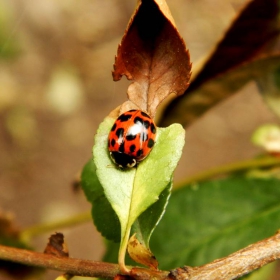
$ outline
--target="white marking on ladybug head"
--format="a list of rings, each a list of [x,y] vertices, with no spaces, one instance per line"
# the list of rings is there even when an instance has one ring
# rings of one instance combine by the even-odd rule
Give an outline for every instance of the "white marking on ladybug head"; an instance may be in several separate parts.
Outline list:
[[[137,163],[137,162],[134,158],[133,161],[131,164],[127,164],[128,169],[129,168],[133,168]]]

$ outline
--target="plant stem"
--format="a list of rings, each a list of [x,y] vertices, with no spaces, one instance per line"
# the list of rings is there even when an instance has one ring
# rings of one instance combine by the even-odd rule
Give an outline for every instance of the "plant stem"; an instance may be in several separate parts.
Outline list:
[[[178,189],[190,184],[208,180],[216,176],[224,174],[229,173],[245,170],[253,168],[258,168],[274,166],[280,165],[280,158],[272,157],[262,157],[264,158],[259,158],[255,159],[232,163],[212,168],[194,175],[188,178],[182,182],[174,186],[174,189]]]
[[[16,262],[28,265],[52,269],[66,272],[67,274],[80,276],[99,277],[105,277],[112,278],[119,273],[119,269],[118,265],[114,264],[71,258],[63,257],[59,257],[52,255],[41,253],[10,247],[0,245],[0,259],[5,260]]]
[[[90,213],[86,212],[87,213],[82,213],[75,216],[73,216],[67,219],[65,219],[50,223],[34,225],[22,231],[20,235],[20,239],[24,241],[29,241],[32,237],[43,234],[47,232],[53,231],[58,229],[72,226],[87,222],[92,221],[92,217]]]
[[[194,280],[199,280],[203,279],[212,280],[221,279],[221,274],[223,280],[230,280],[239,278],[259,268],[280,258],[280,232],[278,231],[275,235],[269,238],[262,240],[236,252],[224,258],[218,259],[208,264],[198,267],[190,268],[192,267],[186,267],[182,269],[179,269],[175,272],[181,274],[179,279]]]
[[[240,277],[280,258],[280,231],[273,236],[253,244],[228,256],[199,267],[188,267],[178,268],[170,272],[164,271],[134,267],[127,267],[130,271],[129,276],[137,280],[146,280],[150,279],[159,280],[202,280],[200,279],[214,280],[221,279],[221,274],[223,280],[232,280]],[[62,271],[70,275],[107,278],[112,278],[121,273],[119,266],[115,264],[78,259],[56,256],[10,247],[0,245],[0,259],[10,261],[21,263],[27,265],[40,267]]]

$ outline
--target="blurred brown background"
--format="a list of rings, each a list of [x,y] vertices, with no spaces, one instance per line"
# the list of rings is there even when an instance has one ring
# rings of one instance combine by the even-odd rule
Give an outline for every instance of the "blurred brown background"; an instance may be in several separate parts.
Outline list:
[[[129,0],[107,0],[103,1],[91,0],[76,1],[72,0],[0,0],[0,210],[12,212],[19,226],[23,228],[39,223],[58,220],[90,209],[90,205],[84,197],[82,191],[74,192],[71,183],[91,155],[94,135],[98,125],[107,114],[126,99],[126,90],[128,83],[125,79],[117,83],[112,81],[111,72],[117,48],[136,2]],[[251,134],[260,124],[277,121],[258,95],[256,85],[252,81],[233,97],[214,108],[187,129],[185,150],[175,175],[175,181],[179,181],[187,176],[208,168],[233,161],[251,158],[259,152],[250,142]],[[167,1],[178,27],[188,46],[194,67],[211,50],[227,28],[245,0],[174,0]],[[101,258],[103,251],[102,239],[90,222],[64,231],[71,256],[96,260]],[[38,251],[43,251],[49,234],[33,239],[33,244]],[[54,279],[58,272],[48,272],[42,279]]]

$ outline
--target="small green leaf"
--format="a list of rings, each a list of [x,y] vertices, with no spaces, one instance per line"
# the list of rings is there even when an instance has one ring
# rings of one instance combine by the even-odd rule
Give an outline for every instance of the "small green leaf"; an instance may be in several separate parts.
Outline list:
[[[82,172],[81,181],[82,187],[88,200],[92,205],[92,215],[94,223],[98,231],[106,238],[115,242],[120,242],[120,224],[115,212],[105,196],[104,191],[96,175],[96,167],[94,161],[91,159],[84,167]]]
[[[157,257],[160,269],[170,269],[184,265],[197,266],[207,263],[230,254],[250,244],[272,235],[280,228],[280,180],[274,179],[252,179],[244,177],[232,177],[225,179],[216,181],[204,182],[191,187],[189,186],[174,192],[171,197],[166,213],[153,235],[151,241],[151,247],[153,252]]]
[[[115,120],[108,116],[99,127],[95,140],[95,145],[93,149],[94,159],[97,169],[97,175],[104,189],[105,195],[119,218],[121,225],[121,246],[120,251],[123,259],[131,227],[140,214],[159,199],[159,196],[170,182],[175,168],[181,155],[184,142],[185,131],[180,124],[174,124],[166,128],[157,128],[157,134],[156,143],[152,151],[146,159],[137,166],[139,167],[126,170],[121,170],[114,165],[109,156],[107,145],[109,132]]]
[[[133,225],[132,230],[132,232],[137,234],[137,237],[140,242],[148,248],[149,248],[149,241],[153,231],[161,219],[163,215],[171,193],[172,183],[171,181],[168,185],[160,195],[158,201],[153,204],[140,215]]]
[[[252,143],[258,146],[263,147],[266,151],[271,152],[280,152],[280,127],[275,124],[267,124],[259,127],[253,134],[251,139]]]

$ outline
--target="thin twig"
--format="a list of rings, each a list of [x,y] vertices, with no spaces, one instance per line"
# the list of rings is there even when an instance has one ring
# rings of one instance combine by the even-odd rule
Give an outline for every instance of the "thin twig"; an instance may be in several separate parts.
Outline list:
[[[178,189],[190,184],[208,180],[216,176],[234,172],[251,169],[254,168],[262,168],[274,166],[279,166],[280,164],[280,158],[273,157],[269,156],[269,157],[258,158],[254,159],[237,162],[232,163],[212,168],[194,175],[189,177],[185,180],[180,183],[175,185],[173,189]]]
[[[59,229],[73,226],[87,222],[92,221],[92,217],[90,212],[84,212],[86,213],[81,213],[66,219],[63,219],[49,223],[40,224],[32,226],[23,230],[20,234],[20,239],[24,241],[28,241],[33,237],[39,235]]]
[[[151,279],[164,280],[170,279],[175,280],[221,280],[230,280],[238,278],[248,273],[280,258],[280,231],[276,235],[253,244],[226,257],[214,261],[208,264],[198,267],[187,267],[176,269],[171,272],[140,268],[135,268],[127,267],[131,270],[130,275],[136,279],[141,280]],[[4,246],[0,246],[0,259],[12,261],[32,266],[36,266],[65,272],[73,275],[93,277],[114,278],[114,276],[120,273],[119,266],[115,264],[78,259],[58,257],[41,253]]]

